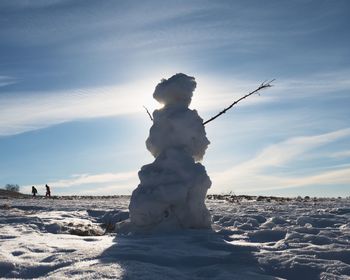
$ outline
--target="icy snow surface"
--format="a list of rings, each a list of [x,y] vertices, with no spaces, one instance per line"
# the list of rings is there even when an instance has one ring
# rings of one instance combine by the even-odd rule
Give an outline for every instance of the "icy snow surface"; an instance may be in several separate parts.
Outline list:
[[[127,210],[129,198],[122,197],[113,199],[72,200],[36,199],[0,199],[0,278],[85,279],[254,279],[350,279],[350,199],[329,199],[314,201],[252,201],[230,202],[223,200],[207,200],[207,205],[213,218],[213,230],[186,230],[168,234],[136,235],[104,234],[107,226],[111,228],[115,223],[128,218]]]

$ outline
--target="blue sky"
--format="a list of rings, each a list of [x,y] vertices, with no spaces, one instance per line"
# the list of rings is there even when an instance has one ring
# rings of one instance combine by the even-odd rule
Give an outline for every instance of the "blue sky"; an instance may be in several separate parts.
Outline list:
[[[31,185],[36,185],[42,194],[46,183],[52,186],[54,194],[129,194],[138,184],[137,172],[141,166],[154,161],[144,144],[151,123],[141,105],[145,105],[152,111],[160,106],[151,96],[157,83],[163,78],[182,72],[195,77],[198,84],[191,107],[197,109],[203,118],[207,119],[239,97],[252,90],[266,79],[276,78],[274,87],[248,99],[226,114],[206,126],[208,138],[211,142],[203,161],[213,182],[210,192],[223,193],[277,195],[350,196],[350,72],[349,1],[276,1],[39,1],[9,1],[0,1],[0,186],[9,183],[18,183],[26,193]]]

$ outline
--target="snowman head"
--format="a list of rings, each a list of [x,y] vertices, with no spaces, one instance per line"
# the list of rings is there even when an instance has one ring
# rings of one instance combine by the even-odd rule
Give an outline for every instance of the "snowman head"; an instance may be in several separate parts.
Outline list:
[[[163,79],[156,87],[153,96],[157,101],[166,106],[171,105],[179,105],[188,107],[190,105],[192,96],[193,96],[193,92],[196,87],[196,83],[194,77],[188,76],[182,73],[178,73],[168,79]]]

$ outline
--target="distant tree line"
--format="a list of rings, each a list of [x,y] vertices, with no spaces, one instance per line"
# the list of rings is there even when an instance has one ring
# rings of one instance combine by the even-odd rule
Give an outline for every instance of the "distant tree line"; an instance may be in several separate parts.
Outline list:
[[[6,190],[15,192],[19,192],[20,190],[20,186],[17,184],[6,184],[5,187]]]

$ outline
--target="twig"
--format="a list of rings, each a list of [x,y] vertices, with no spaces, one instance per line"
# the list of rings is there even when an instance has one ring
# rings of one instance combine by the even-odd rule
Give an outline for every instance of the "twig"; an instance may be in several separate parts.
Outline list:
[[[276,79],[274,79],[270,81],[264,81],[258,88],[242,97],[235,101],[228,107],[223,110],[213,117],[203,123],[203,125],[205,125],[210,122],[214,120],[221,115],[225,113],[235,105],[241,101],[242,100],[252,95],[258,93],[260,90],[274,86],[271,83]]]
[[[153,120],[152,116],[148,110],[145,106],[143,106],[146,111],[148,115],[151,120],[152,122]]]

